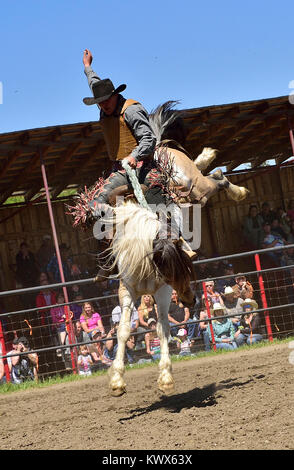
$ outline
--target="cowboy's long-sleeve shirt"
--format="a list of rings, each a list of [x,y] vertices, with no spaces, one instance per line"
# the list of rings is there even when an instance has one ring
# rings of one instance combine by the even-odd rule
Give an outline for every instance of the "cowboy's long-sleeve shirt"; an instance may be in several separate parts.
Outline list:
[[[149,122],[148,114],[144,107],[140,103],[136,103],[127,108],[124,114],[125,121],[135,138],[138,144],[130,154],[138,161],[143,160],[154,153],[156,143],[156,139]],[[84,72],[87,77],[89,86],[91,91],[94,83],[100,80],[99,76],[94,72],[91,66],[86,67]],[[121,100],[118,101],[118,106],[121,106]]]

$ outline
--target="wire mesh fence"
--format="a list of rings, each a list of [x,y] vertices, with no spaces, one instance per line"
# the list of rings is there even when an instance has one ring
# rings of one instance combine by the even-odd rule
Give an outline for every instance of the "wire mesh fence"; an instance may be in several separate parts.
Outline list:
[[[94,370],[107,369],[111,364],[114,356],[107,353],[116,343],[116,322],[114,310],[118,305],[117,282],[97,284],[93,278],[74,281],[3,292],[0,293],[0,299],[9,296],[18,296],[22,309],[2,313],[0,317],[0,359],[4,377],[2,381],[26,380],[25,361],[29,362],[34,356],[36,360],[30,365],[35,374],[30,378],[41,380],[57,374],[81,373],[81,346],[86,345],[91,359],[89,373]],[[253,314],[259,317],[258,332],[263,340],[270,341],[274,338],[294,335],[294,266],[289,255],[294,245],[278,249],[270,249],[232,255],[194,262],[195,270],[199,278],[192,282],[192,288],[195,293],[195,307],[189,311],[189,321],[173,323],[173,318],[169,317],[171,328],[170,349],[173,354],[181,354],[182,338],[177,334],[180,328],[190,332],[188,354],[195,354],[200,350],[217,349],[218,338],[214,326],[218,320],[231,319],[236,332],[240,331],[240,326],[248,315],[244,308],[249,299],[253,300],[252,306]],[[132,339],[128,345],[126,358],[130,363],[146,361],[152,361],[153,356],[146,346],[146,334],[153,334],[152,328],[142,328],[134,315],[133,324]],[[83,305],[91,303],[93,311],[100,314],[101,322],[95,331],[96,336],[85,328]],[[69,289],[73,286],[84,287],[83,296],[77,291],[69,302],[64,302],[58,291],[65,286]],[[242,273],[236,273],[233,264],[237,264],[241,257],[248,261],[247,265],[250,269]],[[17,359],[19,364],[24,363],[24,370],[16,369],[19,375],[15,377],[14,370]],[[201,279],[201,273],[210,274],[205,277]],[[274,259],[271,254],[279,256]],[[139,308],[140,301],[135,305]]]

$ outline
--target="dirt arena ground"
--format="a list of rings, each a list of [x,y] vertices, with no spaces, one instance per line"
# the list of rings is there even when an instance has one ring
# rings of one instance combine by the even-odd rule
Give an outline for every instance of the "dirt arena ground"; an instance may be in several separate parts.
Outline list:
[[[0,449],[95,449],[112,450],[167,449],[171,450],[198,449],[294,449],[293,378],[294,366],[289,363],[289,350],[287,343],[210,357],[175,363],[173,367],[176,387],[172,395],[164,396],[157,389],[157,367],[150,367],[139,370],[131,370],[126,373],[127,393],[117,399],[108,394],[107,376],[87,378],[75,383],[53,386],[43,389],[12,393],[0,397],[1,444]]]

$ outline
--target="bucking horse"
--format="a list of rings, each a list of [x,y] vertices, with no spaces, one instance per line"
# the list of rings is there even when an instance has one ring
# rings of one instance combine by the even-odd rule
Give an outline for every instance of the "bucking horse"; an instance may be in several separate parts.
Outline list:
[[[127,390],[123,375],[125,370],[124,360],[126,343],[130,335],[130,317],[135,303],[141,294],[150,294],[154,296],[158,312],[157,332],[160,339],[161,353],[159,367],[158,388],[168,394],[174,387],[168,344],[170,331],[168,315],[172,289],[177,290],[179,297],[185,305],[192,305],[195,298],[189,284],[194,274],[189,248],[181,233],[175,237],[173,230],[161,218],[159,213],[141,205],[136,201],[128,200],[120,205],[114,205],[107,221],[113,229],[111,242],[106,251],[111,262],[111,270],[116,269],[116,278],[121,279],[118,294],[122,313],[117,335],[118,347],[116,355],[109,371],[109,387],[112,395],[119,396]],[[175,206],[200,204],[202,208],[211,196],[224,189],[230,198],[238,202],[245,198],[248,192],[246,188],[237,186],[229,182],[220,169],[205,177],[202,173],[215,159],[217,151],[206,147],[194,161],[183,148],[183,128],[179,112],[172,109],[175,102],[167,102],[156,109],[150,116],[150,122],[157,141],[154,157],[157,169],[149,187],[140,187],[148,205],[154,194],[151,189],[156,187],[165,199]],[[75,219],[74,226],[95,219],[95,200],[109,180],[100,180],[94,187],[81,193],[75,206],[69,209]],[[129,196],[132,188],[129,182],[116,188],[108,199],[114,204],[117,196]]]

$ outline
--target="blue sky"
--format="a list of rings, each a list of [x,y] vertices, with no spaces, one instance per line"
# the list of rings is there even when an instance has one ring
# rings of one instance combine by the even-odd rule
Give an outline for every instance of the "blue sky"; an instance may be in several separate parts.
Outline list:
[[[293,43],[293,2],[286,0],[207,1],[183,0],[150,0],[146,2],[131,0],[16,0],[2,3],[0,22],[1,57],[0,80],[3,86],[3,102],[0,106],[0,133],[39,127],[89,121],[98,119],[98,108],[84,106],[82,97],[90,96],[86,78],[83,72],[82,55],[84,48],[89,48],[94,55],[93,68],[103,78],[111,78],[115,85],[127,83],[126,97],[137,99],[150,111],[162,102],[172,99],[180,100],[180,108],[190,108],[287,95],[291,90],[287,87],[294,78]]]

